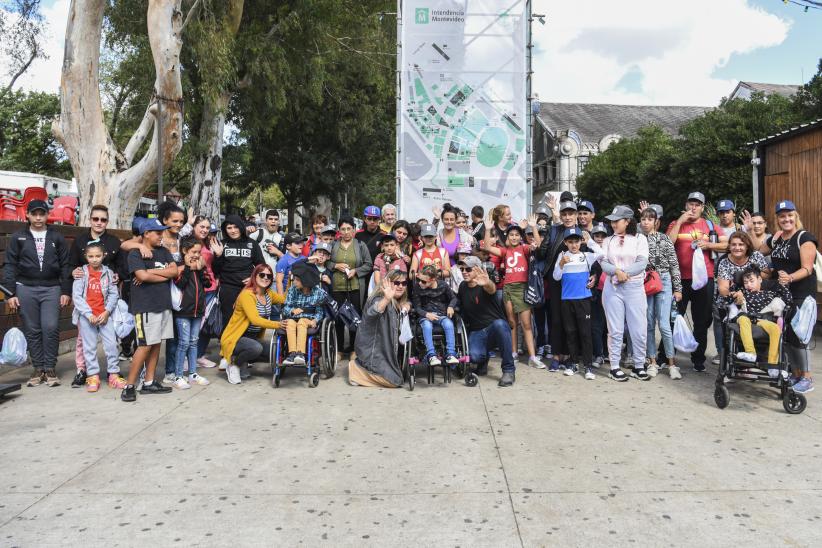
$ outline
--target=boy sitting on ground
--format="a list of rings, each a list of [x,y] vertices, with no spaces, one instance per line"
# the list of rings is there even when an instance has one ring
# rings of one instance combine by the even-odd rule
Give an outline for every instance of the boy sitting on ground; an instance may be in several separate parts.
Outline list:
[[[327,294],[320,285],[320,274],[317,267],[305,261],[298,261],[291,267],[292,283],[288,291],[283,309],[283,325],[285,326],[289,353],[283,362],[286,365],[306,365],[306,357],[307,333],[309,328],[316,328],[323,316],[322,304],[328,298]]]

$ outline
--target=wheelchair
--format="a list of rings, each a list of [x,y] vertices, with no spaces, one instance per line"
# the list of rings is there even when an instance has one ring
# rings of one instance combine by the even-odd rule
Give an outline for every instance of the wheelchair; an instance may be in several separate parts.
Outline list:
[[[409,390],[413,391],[416,383],[416,369],[425,359],[426,350],[421,327],[417,319],[411,316],[410,321],[413,334],[413,338],[401,348],[401,362],[404,380],[408,385]],[[458,378],[462,378],[466,386],[473,387],[477,385],[479,378],[471,369],[467,330],[463,321],[457,313],[451,318],[455,329],[455,344],[456,356],[459,361],[454,370]],[[425,363],[428,384],[434,384],[437,368],[442,368],[443,383],[450,384],[452,380],[452,367],[445,363],[445,337],[441,325],[434,324],[433,337],[436,354],[442,362],[439,366],[431,366]]]
[[[784,410],[790,414],[800,414],[805,410],[807,403],[805,395],[794,392],[789,382],[790,368],[783,346],[787,322],[786,318],[790,318],[789,305],[781,316],[775,320],[782,331],[779,342],[778,354],[780,358],[778,366],[779,372],[776,378],[771,378],[768,373],[767,355],[769,346],[769,335],[754,322],[752,326],[752,335],[756,349],[757,359],[756,363],[739,360],[736,356],[743,348],[739,333],[739,326],[735,321],[737,317],[729,318],[728,306],[723,303],[716,306],[714,312],[715,321],[721,321],[724,347],[720,355],[720,364],[715,384],[714,401],[718,408],[723,409],[730,404],[730,393],[725,383],[725,379],[734,379],[767,382],[769,386],[778,390],[777,397],[782,400]],[[760,319],[774,320],[772,315],[747,314],[753,322]]]
[[[337,364],[337,338],[333,319],[325,316],[317,327],[308,330],[306,349],[306,365],[286,365],[282,362],[288,354],[287,339],[285,327],[280,327],[273,336],[270,343],[269,358],[273,374],[272,383],[274,388],[279,387],[283,374],[287,368],[305,368],[309,387],[313,388],[319,385],[321,371],[327,379],[334,376]]]

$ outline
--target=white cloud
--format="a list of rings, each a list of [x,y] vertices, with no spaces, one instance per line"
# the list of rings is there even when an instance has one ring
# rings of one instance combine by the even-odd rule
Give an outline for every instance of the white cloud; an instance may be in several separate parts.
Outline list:
[[[691,0],[684,2],[637,0],[582,2],[554,2],[535,0],[532,11],[548,16],[545,27],[535,21],[532,28],[535,45],[533,89],[544,102],[574,102],[673,105],[715,105],[732,91],[737,81],[711,77],[715,70],[725,65],[732,55],[777,45],[786,39],[790,23],[751,5],[745,0]],[[640,85],[628,88],[618,85],[629,72]]]

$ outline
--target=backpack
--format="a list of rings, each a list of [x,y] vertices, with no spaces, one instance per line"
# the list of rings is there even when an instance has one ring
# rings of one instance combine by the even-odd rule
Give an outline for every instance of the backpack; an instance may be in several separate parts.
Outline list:
[[[534,306],[540,306],[544,301],[544,273],[537,260],[535,253],[531,253],[529,257],[528,274],[528,280],[524,292],[523,299],[525,303]]]
[[[815,259],[813,266],[813,270],[815,274],[816,278],[817,293],[822,292],[822,256],[817,248]],[[797,238],[797,244],[799,244],[802,234],[807,231],[802,230],[799,234]]]

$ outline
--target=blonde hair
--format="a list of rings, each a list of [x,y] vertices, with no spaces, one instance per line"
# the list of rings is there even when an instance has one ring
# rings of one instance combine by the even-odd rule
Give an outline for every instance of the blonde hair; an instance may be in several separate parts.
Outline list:
[[[504,204],[499,204],[492,209],[492,220],[496,223],[503,217],[505,210],[510,207]]]
[[[800,216],[799,212],[796,210],[792,210],[794,211],[786,211],[782,213],[792,213],[794,217],[794,221],[796,226],[796,230],[799,231],[804,230],[804,227],[802,222]],[[778,224],[778,220],[779,214],[777,214],[777,222]]]
[[[386,279],[392,283],[401,278],[409,279],[407,273],[401,270],[394,269],[388,272]],[[383,298],[383,291],[380,283],[380,285],[376,287],[370,298]],[[403,295],[397,302],[399,306],[403,305],[408,299],[408,289],[406,285],[406,289],[403,294]]]

